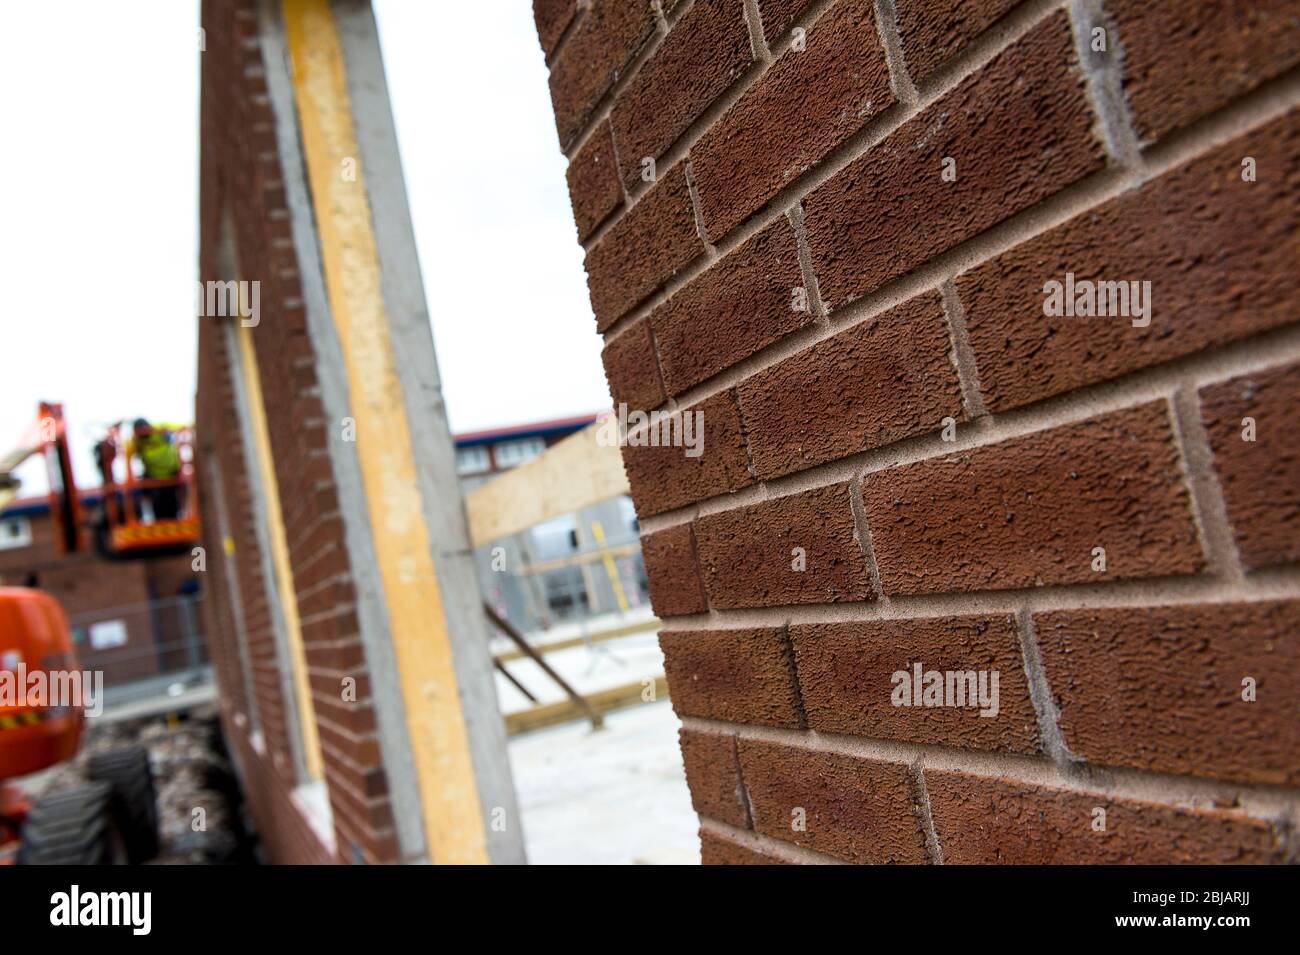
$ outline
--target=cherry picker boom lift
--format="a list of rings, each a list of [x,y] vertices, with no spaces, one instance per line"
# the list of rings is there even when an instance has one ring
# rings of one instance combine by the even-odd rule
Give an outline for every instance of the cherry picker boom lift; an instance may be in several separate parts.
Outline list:
[[[84,728],[84,682],[91,675],[81,671],[66,616],[56,600],[38,589],[0,587],[0,866],[14,862],[40,864],[86,864],[146,861],[158,852],[158,820],[154,783],[146,749],[136,746],[92,754],[87,762],[88,783],[57,788],[33,804],[19,788],[4,782],[74,758]],[[181,464],[177,477],[155,481],[135,478],[128,448],[121,446],[120,426],[112,426],[96,447],[103,482],[93,525],[95,545],[106,557],[131,558],[192,547],[199,539],[191,428],[171,432]],[[20,488],[14,470],[39,453],[45,457],[49,486],[49,510],[58,551],[73,554],[86,548],[87,528],[82,514],[83,498],[75,483],[62,405],[41,402],[36,419],[15,449],[0,456],[0,517]],[[148,505],[155,488],[173,488],[180,505],[175,516],[157,520]]]

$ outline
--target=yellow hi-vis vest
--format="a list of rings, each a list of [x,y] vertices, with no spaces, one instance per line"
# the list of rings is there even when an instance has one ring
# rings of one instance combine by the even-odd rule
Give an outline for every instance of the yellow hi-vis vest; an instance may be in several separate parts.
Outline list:
[[[164,437],[162,433],[156,432],[136,440],[136,451],[142,463],[145,479],[164,479],[176,477],[180,469],[180,460],[178,452],[174,445]]]

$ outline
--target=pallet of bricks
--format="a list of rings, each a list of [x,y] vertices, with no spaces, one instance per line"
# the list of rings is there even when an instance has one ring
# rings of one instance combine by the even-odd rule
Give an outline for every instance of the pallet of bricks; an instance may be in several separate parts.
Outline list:
[[[1295,858],[1300,776],[1300,454],[1292,437],[1300,396],[1300,2],[1196,0],[534,0],[607,377],[616,403],[702,423],[703,454],[629,436],[622,453],[643,531],[644,554],[706,863],[1277,862]]]

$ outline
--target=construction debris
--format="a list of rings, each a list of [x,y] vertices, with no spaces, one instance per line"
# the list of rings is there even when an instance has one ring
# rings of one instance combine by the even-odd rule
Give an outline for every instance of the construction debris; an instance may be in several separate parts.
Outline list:
[[[114,722],[90,721],[76,758],[26,780],[23,788],[32,798],[85,781],[87,762],[94,753],[135,745],[147,746],[157,794],[161,850],[151,864],[246,864],[256,862],[255,841],[244,819],[239,786],[224,744],[215,707],[205,706],[182,716],[170,715]]]

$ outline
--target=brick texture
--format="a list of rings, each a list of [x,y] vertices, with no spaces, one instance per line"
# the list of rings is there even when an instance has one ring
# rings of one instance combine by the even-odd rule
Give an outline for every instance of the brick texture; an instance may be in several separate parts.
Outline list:
[[[937,458],[869,474],[863,481],[863,496],[884,590],[891,595],[1026,587],[1194,573],[1204,566],[1165,404],[1157,402],[944,458]],[[1106,571],[1093,571],[1095,547],[1105,547]]]
[[[702,865],[763,865],[786,864],[785,860],[773,855],[759,851],[705,829],[700,830]]]
[[[1102,167],[1104,153],[1091,131],[1091,117],[1073,51],[1069,25],[1062,14],[1052,18],[1013,45],[938,104],[900,128],[812,194],[804,203],[809,241],[823,299],[835,308],[869,292]],[[956,159],[956,181],[943,180],[944,158]]]
[[[1279,837],[1267,823],[1233,812],[1208,809],[1179,809],[1092,793],[1080,793],[998,779],[927,769],[925,777],[937,836],[944,848],[944,862],[954,864],[1105,864],[1242,863],[1283,861]]]
[[[897,24],[904,58],[911,77],[916,83],[922,83],[948,61],[961,54],[970,43],[1016,6],[1021,0],[896,0]]]
[[[654,30],[654,15],[649,0],[591,0],[560,55],[551,66],[550,87],[561,145],[567,146],[576,140],[599,102],[619,78]]]
[[[691,154],[706,229],[712,240],[722,237],[893,102],[883,49],[877,35],[872,0],[844,0],[820,19],[806,37],[804,50],[791,49],[714,125]]]
[[[1051,612],[1034,615],[1045,669],[1060,713],[1060,725],[1068,748],[1093,762],[1238,781],[1296,785],[1300,780],[1300,726],[1294,718],[1295,701],[1300,698],[1300,650],[1293,637],[1300,625],[1299,601],[1266,602]]]
[[[1215,464],[1241,561],[1249,568],[1300,562],[1300,456],[1289,427],[1300,402],[1300,366],[1290,365],[1239,377],[1202,390],[1203,420],[1213,448]],[[1253,433],[1246,419],[1253,420]]]
[[[794,674],[794,660],[787,635],[783,629],[766,628],[749,630],[691,631],[663,631],[660,640],[673,706],[678,714],[734,722],[799,728],[803,720]]]
[[[640,320],[627,329],[625,333],[612,340],[603,350],[602,357],[614,404],[626,404],[630,410],[650,410],[658,407],[665,401],[665,392],[656,356],[650,321]]]
[[[669,299],[651,314],[666,390],[676,395],[738,362],[814,320],[811,310],[797,311],[796,289],[804,288],[795,236],[788,222],[782,219],[747,241]]]
[[[795,24],[797,20],[812,4],[812,0],[756,0],[766,41],[770,47],[780,40]]]
[[[568,184],[580,241],[585,241],[595,230],[621,203],[623,196],[616,157],[609,123],[604,121],[574,158],[567,171]]]
[[[740,828],[750,828],[749,813],[739,774],[735,737],[720,734],[682,730],[679,737],[692,804],[697,813]]]
[[[1300,63],[1300,14],[1291,0],[1261,0],[1248,4],[1226,4],[1212,0],[1112,0],[1105,8],[1117,25],[1123,49],[1124,88],[1137,132],[1148,142],[1197,120]]]
[[[1300,12],[1293,0],[1041,2],[1018,0],[664,0],[657,31],[642,2],[596,2],[567,26],[563,3],[538,10],[543,49],[566,29],[550,78],[612,397],[670,413],[705,411],[705,454],[689,459],[678,446],[623,449],[655,611],[669,620],[661,641],[694,799],[706,864],[759,864],[779,861],[1033,863],[1288,862],[1295,844],[1273,813],[1300,792],[1295,633],[1300,595],[1300,461],[1287,427],[1300,400],[1300,119]],[[925,673],[953,681],[998,673],[998,706],[925,705]],[[1052,314],[1050,282],[1103,293],[1101,314]],[[895,705],[896,674],[922,665],[921,706]],[[1077,50],[1098,15],[1108,49]],[[656,159],[657,182],[641,182],[642,157]],[[1107,809],[1107,829],[1092,829],[1094,806]],[[808,853],[771,852],[777,839]]]
[[[664,174],[656,185],[586,255],[586,269],[598,330],[603,331],[687,264],[704,251],[697,232],[684,167],[680,164]]]
[[[881,738],[1028,754],[1040,753],[1035,713],[1029,694],[1014,618],[1003,616],[944,618],[794,626],[790,630],[809,728],[816,730]],[[907,686],[912,687],[915,663],[925,671],[986,672],[985,687],[992,690],[990,671],[997,671],[996,701],[990,693],[984,698],[997,706],[979,707],[978,681],[966,707],[924,705],[920,695],[901,697],[895,706],[896,673],[905,673]]]
[[[644,432],[632,430],[623,449],[623,458],[634,501],[639,514],[656,514],[679,508],[716,495],[732,492],[751,483],[739,413],[733,393],[723,392],[673,415],[672,434],[685,434],[682,416],[690,416],[692,433],[697,440],[702,434],[702,442],[695,449],[679,443],[662,443],[667,426],[659,427],[660,444],[634,444]]]
[[[1300,294],[1300,279],[1290,264],[1300,260],[1300,121],[1293,115],[1263,127],[1068,222],[960,276],[957,280],[986,403],[992,411],[1012,408],[1296,321],[1291,304]],[[1045,282],[1064,282],[1068,271],[1089,281],[1150,282],[1151,319],[1148,327],[1137,327],[1126,317],[1045,317]],[[1257,182],[1243,182],[1242,157],[1255,157],[1259,172]]]
[[[533,5],[535,19],[542,48],[549,58],[563,34],[577,12],[578,0],[534,0]]]
[[[915,803],[914,787],[907,766],[801,749],[742,738],[739,743],[741,770],[751,802],[755,831],[852,862],[870,864],[925,862],[926,851]]]
[[[725,0],[697,0],[675,25],[662,44],[618,98],[611,117],[620,154],[624,159],[624,181],[630,190],[640,184],[643,158],[658,159],[686,130],[702,111],[742,73],[751,61],[750,41],[743,4]]]
[[[641,537],[642,554],[649,579],[650,596],[655,613],[662,617],[700,613],[707,610],[707,601],[697,569],[696,549],[691,525],[681,525]]]
[[[702,572],[709,597],[714,608],[755,607],[871,599],[871,588],[866,566],[856,538],[847,485],[836,485],[699,518],[695,526]]]
[[[930,293],[821,342],[745,380],[737,388],[755,471],[760,478],[774,477],[941,428],[944,417],[964,418],[960,387],[950,353],[948,330],[938,296]],[[789,396],[798,394],[799,403],[792,405]]]

